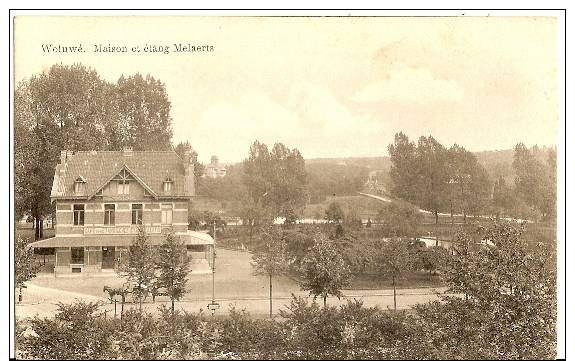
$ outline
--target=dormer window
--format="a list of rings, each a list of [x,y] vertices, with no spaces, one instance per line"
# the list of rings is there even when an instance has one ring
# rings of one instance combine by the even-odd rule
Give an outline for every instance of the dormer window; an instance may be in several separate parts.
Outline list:
[[[85,183],[86,183],[85,179],[81,176],[80,176],[75,180],[74,185],[74,193],[79,194],[83,194],[85,191]]]
[[[168,193],[172,191],[173,187],[173,180],[169,177],[168,177],[164,180],[163,185],[163,189],[165,193]]]

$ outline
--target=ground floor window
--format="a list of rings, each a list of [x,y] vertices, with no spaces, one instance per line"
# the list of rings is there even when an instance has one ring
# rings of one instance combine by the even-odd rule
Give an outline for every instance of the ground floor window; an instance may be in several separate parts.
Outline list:
[[[82,247],[72,247],[71,250],[71,259],[70,263],[73,264],[84,264],[84,248]]]
[[[141,204],[132,204],[132,224],[135,225],[140,225],[144,222],[142,222],[143,216],[143,205]]]

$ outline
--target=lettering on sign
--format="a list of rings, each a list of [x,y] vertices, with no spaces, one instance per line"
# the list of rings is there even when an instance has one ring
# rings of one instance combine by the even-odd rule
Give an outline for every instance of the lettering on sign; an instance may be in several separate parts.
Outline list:
[[[84,227],[84,234],[88,235],[92,234],[96,235],[107,234],[130,234],[130,235],[138,233],[138,226],[115,226],[113,227]],[[146,233],[151,234],[157,234],[161,233],[161,226],[145,226]]]

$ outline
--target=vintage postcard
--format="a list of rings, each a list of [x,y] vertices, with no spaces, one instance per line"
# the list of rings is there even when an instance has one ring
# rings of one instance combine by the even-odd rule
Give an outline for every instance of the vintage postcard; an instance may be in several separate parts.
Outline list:
[[[12,153],[13,195],[13,356],[23,359],[555,359],[558,355],[558,295],[564,287],[558,250],[564,249],[563,210],[557,203],[565,183],[556,170],[564,154],[561,76],[564,72],[562,33],[563,12],[535,12],[512,16],[478,13],[471,16],[450,12],[411,17],[409,12],[346,16],[337,12],[264,16],[256,11],[232,16],[134,14],[14,14],[13,21]]]

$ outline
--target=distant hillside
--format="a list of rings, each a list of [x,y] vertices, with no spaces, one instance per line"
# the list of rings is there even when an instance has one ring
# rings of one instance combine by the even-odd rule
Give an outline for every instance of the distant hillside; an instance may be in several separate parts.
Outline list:
[[[387,155],[382,157],[359,157],[337,158],[319,158],[307,159],[305,160],[306,164],[311,164],[324,163],[329,164],[350,165],[364,167],[368,168],[370,170],[387,170],[390,168],[391,164],[390,158]]]
[[[493,180],[503,176],[509,185],[513,183],[515,175],[512,165],[514,154],[514,149],[474,152],[480,162]],[[381,157],[360,157],[338,158],[322,158],[306,159],[306,165],[323,164],[329,164],[365,167],[371,171],[381,171],[385,176],[388,172],[391,166],[391,161],[388,155]],[[534,152],[538,160],[546,165],[548,151],[553,148],[545,147],[531,148]]]
[[[506,149],[508,150],[485,151],[473,153],[476,155],[479,162],[486,169],[492,180],[498,179],[502,175],[508,184],[512,184],[514,182],[515,174],[513,167],[514,151],[513,149]],[[530,148],[540,162],[546,165],[549,151],[557,148],[545,147],[539,147],[535,146],[535,147]]]

